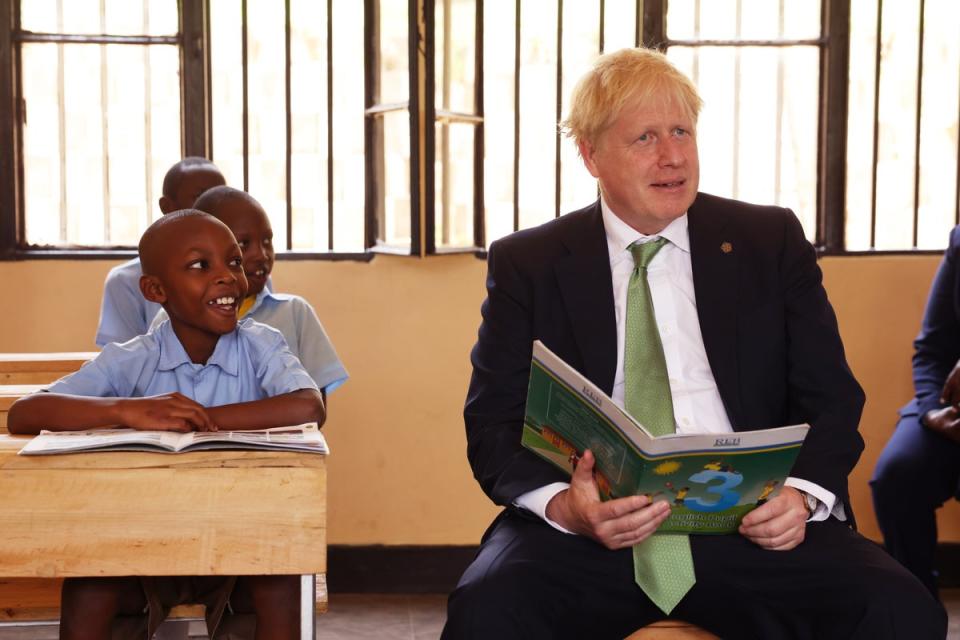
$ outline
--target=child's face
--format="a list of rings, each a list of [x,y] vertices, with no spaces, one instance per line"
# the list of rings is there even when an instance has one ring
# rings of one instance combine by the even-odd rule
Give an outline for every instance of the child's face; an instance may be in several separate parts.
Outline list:
[[[272,270],[275,258],[272,227],[266,214],[262,208],[254,203],[240,198],[234,198],[223,204],[217,213],[217,218],[223,221],[233,233],[242,251],[244,272],[248,282],[248,296],[255,296],[262,291]]]
[[[246,295],[247,283],[243,273],[241,251],[229,229],[213,220],[200,218],[188,218],[178,225],[177,234],[169,234],[168,246],[163,247],[164,263],[157,277],[163,289],[163,305],[179,338],[190,354],[190,344],[216,338],[233,330],[236,325],[239,304]]]
[[[226,184],[223,175],[215,168],[209,165],[185,166],[173,197],[168,204],[171,208],[166,212],[192,208],[196,200],[206,191],[216,186],[220,186]]]

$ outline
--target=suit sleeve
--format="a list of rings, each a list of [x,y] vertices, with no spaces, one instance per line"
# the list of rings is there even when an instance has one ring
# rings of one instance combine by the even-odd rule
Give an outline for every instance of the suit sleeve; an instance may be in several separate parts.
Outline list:
[[[916,395],[916,408],[919,416],[931,410],[943,407],[940,397],[943,386],[950,372],[960,358],[960,322],[957,315],[957,303],[955,295],[957,287],[957,254],[960,241],[960,226],[951,232],[950,243],[931,286],[920,332],[914,343],[915,351],[913,358],[913,376]]]
[[[787,418],[792,422],[807,422],[812,426],[790,475],[818,484],[848,504],[847,478],[863,451],[863,440],[857,431],[865,397],[847,364],[835,314],[827,298],[814,249],[804,236],[802,228],[795,216],[789,214],[784,233],[781,267],[787,343]]]
[[[499,241],[491,246],[488,254],[487,297],[481,308],[482,319],[477,342],[470,354],[473,370],[464,412],[467,438],[468,458],[475,476],[484,491],[496,504],[509,505],[519,495],[554,482],[567,480],[564,474],[526,450],[520,444],[534,334],[533,301],[535,288],[531,277],[519,268],[507,245]]]

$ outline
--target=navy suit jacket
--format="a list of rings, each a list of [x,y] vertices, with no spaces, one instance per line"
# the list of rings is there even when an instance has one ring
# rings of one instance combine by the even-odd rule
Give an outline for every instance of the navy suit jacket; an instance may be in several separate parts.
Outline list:
[[[787,209],[750,205],[700,193],[687,213],[696,304],[706,353],[730,422],[737,431],[767,428],[808,421],[812,428],[790,475],[816,483],[834,494],[848,506],[847,477],[864,447],[857,428],[865,398],[847,365],[833,310],[827,300],[815,254],[795,216]],[[509,504],[523,493],[567,478],[562,472],[523,448],[520,443],[533,340],[538,339],[607,393],[612,392],[617,358],[615,312],[608,250],[599,202],[538,227],[516,233],[491,244],[488,257],[487,298],[483,304],[478,340],[471,354],[473,371],[464,412],[471,467],[483,490],[498,504]]]
[[[916,397],[900,411],[901,416],[915,415],[919,417],[929,411],[945,407],[940,401],[940,394],[947,377],[960,358],[960,271],[957,264],[960,259],[960,226],[951,231],[949,245],[932,284],[920,332],[914,343],[913,374]]]

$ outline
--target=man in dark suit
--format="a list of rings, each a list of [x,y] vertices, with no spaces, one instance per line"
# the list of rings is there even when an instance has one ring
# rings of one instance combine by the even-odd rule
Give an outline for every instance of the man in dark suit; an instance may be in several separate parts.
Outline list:
[[[576,88],[565,127],[601,188],[601,201],[545,225],[511,235],[491,245],[482,325],[471,357],[474,369],[465,409],[469,458],[476,478],[493,501],[506,507],[485,534],[480,550],[450,599],[444,638],[622,638],[643,625],[671,614],[726,637],[881,638],[936,638],[945,635],[946,614],[915,579],[875,545],[853,532],[846,478],[863,448],[857,428],[864,395],[846,365],[834,315],[823,289],[815,255],[794,215],[785,209],[749,205],[698,193],[697,117],[701,102],[694,86],[659,53],[637,49],[602,56]],[[593,456],[586,451],[571,479],[520,446],[532,344],[537,338],[623,405],[630,405],[631,388],[665,379],[670,426],[680,432],[730,432],[808,422],[812,427],[790,477],[778,495],[746,516],[737,536],[673,536],[669,556],[649,552],[668,537],[651,535],[669,513],[669,504],[638,495],[601,502],[592,474]],[[632,297],[640,270],[655,314],[656,354],[639,369],[630,361]],[[649,260],[638,247],[649,242],[658,244]]]
[[[913,374],[916,397],[900,410],[900,418],[895,431],[879,458],[871,484],[876,514],[888,552],[918,577],[933,594],[937,595],[935,554],[937,541],[936,510],[957,493],[960,474],[960,360],[960,226],[951,231],[948,247],[932,285],[920,332],[914,343]]]

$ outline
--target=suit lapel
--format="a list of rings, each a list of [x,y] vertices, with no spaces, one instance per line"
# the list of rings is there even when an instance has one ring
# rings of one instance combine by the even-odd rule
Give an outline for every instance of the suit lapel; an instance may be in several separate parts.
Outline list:
[[[563,242],[569,251],[568,255],[557,262],[554,268],[562,301],[572,327],[574,340],[583,359],[584,369],[583,374],[607,393],[612,393],[617,360],[616,345],[616,325],[609,255],[599,202],[584,212],[583,223],[569,226]]]
[[[706,353],[720,394],[731,422],[736,430],[742,412],[738,379],[736,319],[737,315],[738,238],[726,221],[725,212],[710,205],[705,196],[699,195],[688,212],[688,221],[693,279],[698,317]]]

